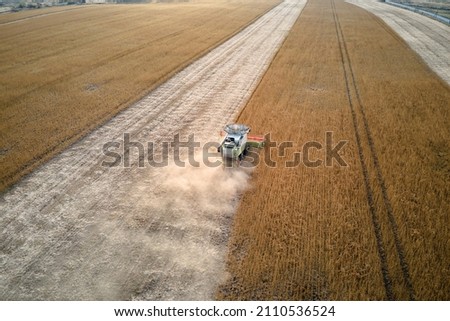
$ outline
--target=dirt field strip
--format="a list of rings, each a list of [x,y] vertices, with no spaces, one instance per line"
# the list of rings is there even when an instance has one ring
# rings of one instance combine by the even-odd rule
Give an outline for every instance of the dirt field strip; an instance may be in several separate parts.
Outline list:
[[[238,120],[251,126],[255,131],[270,133],[273,141],[294,143],[282,156],[276,149],[270,152],[277,167],[259,166],[252,175],[253,188],[245,192],[234,219],[227,264],[229,277],[218,290],[217,298],[235,300],[445,300],[449,298],[448,266],[449,235],[448,220],[450,187],[448,183],[450,168],[450,127],[448,115],[449,87],[431,71],[406,43],[376,17],[365,10],[341,1],[319,0],[308,3]],[[322,148],[309,155],[310,160],[324,160],[326,132],[332,132],[334,145],[342,140],[347,142],[341,153],[348,166],[328,166],[308,167],[301,163],[297,167],[286,168],[286,161],[291,161],[307,142],[321,142]]]
[[[171,141],[177,132],[183,137],[193,134],[204,143],[216,135],[218,129],[233,119],[250,95],[304,6],[305,1],[285,1],[231,39],[185,69],[159,87],[141,101],[130,107],[40,168],[2,196],[0,225],[2,229],[0,243],[2,247],[1,262],[0,296],[3,300],[20,299],[143,299],[190,300],[211,299],[223,273],[230,220],[235,208],[238,194],[247,186],[248,173],[244,171],[225,171],[220,168],[182,168],[171,166],[167,168],[137,168],[138,160],[133,149],[131,168],[101,166],[101,162],[110,159],[102,154],[102,144],[111,141],[122,141],[124,133],[129,133],[132,141],[141,143]]]
[[[375,0],[345,0],[348,2],[354,4],[371,12],[380,18],[408,43],[415,52],[429,65],[431,69],[450,85],[450,27],[437,21],[416,13],[389,5]]]

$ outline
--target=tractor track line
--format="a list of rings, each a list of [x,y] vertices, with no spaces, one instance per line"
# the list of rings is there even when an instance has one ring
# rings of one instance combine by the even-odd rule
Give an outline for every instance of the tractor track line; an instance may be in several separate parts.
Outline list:
[[[361,136],[358,129],[358,124],[356,111],[355,109],[351,92],[349,71],[347,70],[349,61],[343,46],[344,40],[342,32],[339,27],[338,22],[338,18],[334,0],[330,1],[332,7],[336,33],[344,77],[346,92],[351,113],[352,119],[361,167],[364,180],[364,184],[366,191],[368,203],[375,234],[378,252],[380,260],[381,269],[386,295],[388,300],[394,300],[395,298],[393,291],[391,278],[388,267],[386,250],[382,238],[381,226],[378,217],[374,201],[374,194],[370,184],[368,168],[366,162],[363,152]]]
[[[357,102],[363,121],[365,132],[370,150],[377,177],[378,183],[381,189],[384,203],[386,208],[391,230],[393,235],[396,249],[402,270],[403,278],[408,291],[409,299],[414,301],[415,297],[414,289],[410,275],[408,265],[406,261],[404,251],[400,239],[398,231],[398,227],[389,197],[387,191],[385,180],[382,174],[381,168],[370,128],[362,101],[350,58],[345,40],[345,37],[340,24],[339,19],[337,19],[337,24],[342,36],[344,52],[347,58],[350,74],[355,91]]]

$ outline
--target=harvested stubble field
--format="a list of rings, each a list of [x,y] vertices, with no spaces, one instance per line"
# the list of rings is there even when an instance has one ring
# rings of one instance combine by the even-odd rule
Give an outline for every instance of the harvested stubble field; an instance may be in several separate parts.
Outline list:
[[[280,0],[212,1],[205,0],[192,3],[84,6],[73,9],[52,8],[4,15],[0,17],[0,141],[0,191],[15,182],[21,177],[144,95],[182,68],[236,32],[276,4]]]
[[[366,11],[342,1],[316,0],[309,2],[238,120],[251,126],[254,132],[271,133],[272,140],[279,142],[292,141],[295,147],[285,150],[285,159],[272,150],[272,159],[278,161],[275,169],[261,164],[254,173],[253,189],[244,194],[238,211],[234,218],[233,232],[229,244],[228,279],[218,290],[216,298],[230,300],[324,300],[387,299],[448,300],[450,296],[449,268],[450,158],[449,139],[450,135],[449,112],[450,90],[397,35],[380,20]],[[294,168],[285,168],[284,161],[293,159],[293,155],[306,141],[317,141],[325,145],[326,131],[333,132],[333,146],[341,140],[349,141],[340,152],[348,167],[339,167],[335,161],[332,167],[308,168],[301,164]],[[325,149],[310,155],[311,160],[324,159]]]

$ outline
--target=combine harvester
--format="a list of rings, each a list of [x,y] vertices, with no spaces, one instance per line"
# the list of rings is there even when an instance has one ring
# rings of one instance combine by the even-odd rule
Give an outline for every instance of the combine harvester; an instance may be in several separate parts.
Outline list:
[[[230,162],[232,168],[235,163],[237,167],[249,152],[251,148],[260,148],[264,147],[265,139],[263,135],[247,135],[251,130],[248,126],[241,124],[227,124],[224,129],[224,133],[221,134],[222,138],[218,151],[221,155],[225,166],[229,168]]]

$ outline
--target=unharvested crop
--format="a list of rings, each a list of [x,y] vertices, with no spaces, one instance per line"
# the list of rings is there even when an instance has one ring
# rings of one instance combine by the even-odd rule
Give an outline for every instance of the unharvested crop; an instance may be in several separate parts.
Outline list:
[[[278,142],[292,141],[295,147],[286,151],[282,158],[274,148],[271,152],[278,165],[275,169],[262,165],[253,173],[253,189],[244,194],[235,218],[229,247],[228,264],[229,279],[218,289],[218,299],[271,300],[323,300],[388,299],[449,300],[449,239],[448,222],[450,187],[450,152],[449,145],[450,129],[448,109],[450,90],[395,33],[377,18],[363,10],[340,1],[317,0],[309,1],[280,51],[238,120],[251,126],[255,132],[268,133]],[[332,166],[286,168],[283,164],[307,141],[324,142],[326,131],[332,131],[335,139],[349,141],[340,153],[347,163],[348,167]],[[313,160],[321,157],[321,153],[310,155]]]

